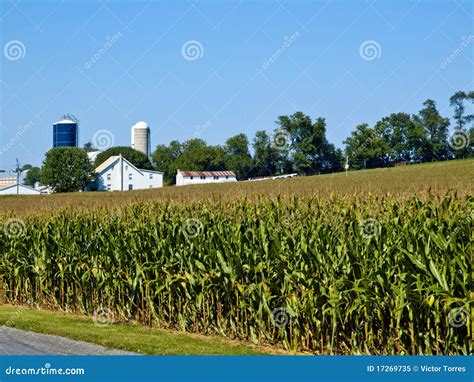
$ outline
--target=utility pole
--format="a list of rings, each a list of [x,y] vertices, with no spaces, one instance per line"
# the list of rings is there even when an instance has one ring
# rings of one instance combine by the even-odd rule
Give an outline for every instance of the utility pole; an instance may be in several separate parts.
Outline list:
[[[19,165],[19,161],[17,157],[16,161],[16,165],[17,179],[17,195],[19,195],[19,185],[20,175],[21,171]]]

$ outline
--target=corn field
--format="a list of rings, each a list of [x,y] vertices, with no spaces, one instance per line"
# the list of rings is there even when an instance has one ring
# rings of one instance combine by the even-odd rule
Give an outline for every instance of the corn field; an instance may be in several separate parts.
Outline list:
[[[92,314],[99,309],[109,309],[116,321],[137,321],[143,324],[204,334],[215,334],[319,354],[470,354],[472,331],[470,315],[471,294],[472,216],[474,197],[447,194],[426,198],[413,197],[401,200],[388,196],[332,196],[322,199],[311,197],[206,200],[174,205],[161,201],[131,203],[114,209],[103,207],[91,210],[66,209],[48,216],[30,216],[19,219],[10,214],[0,217],[0,286],[3,301],[12,304],[30,303],[43,308]]]

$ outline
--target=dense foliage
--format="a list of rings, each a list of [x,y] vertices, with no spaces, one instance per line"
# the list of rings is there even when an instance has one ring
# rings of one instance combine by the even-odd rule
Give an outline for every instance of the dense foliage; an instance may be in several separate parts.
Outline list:
[[[364,196],[356,197],[296,197],[292,199],[243,199],[170,205],[166,201],[137,203],[115,209],[105,208],[82,212],[63,211],[48,217],[28,217],[21,220],[9,220],[5,215],[0,221],[6,228],[0,231],[0,286],[5,300],[10,303],[23,303],[30,299],[39,306],[91,314],[96,310],[111,311],[116,319],[129,320],[200,333],[219,333],[235,338],[282,344],[286,347],[320,353],[352,354],[357,353],[386,354],[469,354],[470,322],[453,325],[453,312],[469,312],[471,279],[470,268],[473,197],[458,198],[454,195],[433,196],[424,201],[416,196],[402,201],[389,196]]]
[[[208,146],[204,140],[194,138],[183,143],[172,141],[169,146],[159,144],[153,154],[153,161],[157,170],[163,171],[166,183],[174,183],[177,169],[202,171],[227,169],[235,171],[238,179],[243,179],[275,175],[295,172],[306,175],[339,172],[348,160],[351,169],[371,168],[392,166],[398,163],[419,163],[472,157],[474,153],[474,127],[468,128],[468,124],[474,120],[474,115],[465,113],[467,104],[474,102],[474,92],[459,91],[449,99],[454,111],[454,134],[449,134],[450,121],[438,112],[435,101],[429,99],[425,101],[421,110],[415,115],[400,112],[384,117],[372,127],[367,124],[359,124],[345,141],[344,152],[328,142],[326,135],[327,128],[325,119],[320,117],[314,120],[300,111],[288,116],[279,116],[276,122],[277,126],[272,133],[262,130],[256,132],[251,144],[245,134],[239,134],[228,139],[224,146]]]
[[[130,147],[124,146],[116,146],[108,149],[98,154],[95,159],[94,166],[97,167],[104,162],[110,157],[113,156],[121,155],[131,163],[139,169],[143,169],[152,170],[153,167],[149,159],[145,154]]]
[[[57,147],[50,150],[46,153],[40,175],[41,183],[51,186],[54,192],[70,192],[82,190],[86,184],[90,181],[93,170],[92,166],[85,151],[77,147]]]

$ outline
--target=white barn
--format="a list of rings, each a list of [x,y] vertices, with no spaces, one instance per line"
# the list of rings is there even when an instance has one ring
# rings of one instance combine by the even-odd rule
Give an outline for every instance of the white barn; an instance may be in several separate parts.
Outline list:
[[[176,185],[180,186],[198,184],[214,183],[233,182],[237,181],[235,173],[231,171],[182,171],[178,169],[176,177]]]
[[[11,184],[9,185],[0,185],[0,195],[41,195],[42,193],[41,191],[21,184],[17,186],[17,184]]]
[[[121,155],[110,157],[95,169],[96,177],[96,186],[98,191],[116,191],[133,190],[159,188],[163,186],[163,173],[155,171],[140,169],[137,168]]]

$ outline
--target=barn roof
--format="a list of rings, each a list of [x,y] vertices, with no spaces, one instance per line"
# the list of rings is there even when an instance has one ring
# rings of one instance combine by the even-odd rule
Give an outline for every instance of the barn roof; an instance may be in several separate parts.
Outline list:
[[[187,177],[194,176],[198,177],[203,176],[209,177],[220,176],[236,176],[234,172],[232,171],[181,171],[183,170],[179,171],[183,176]]]

